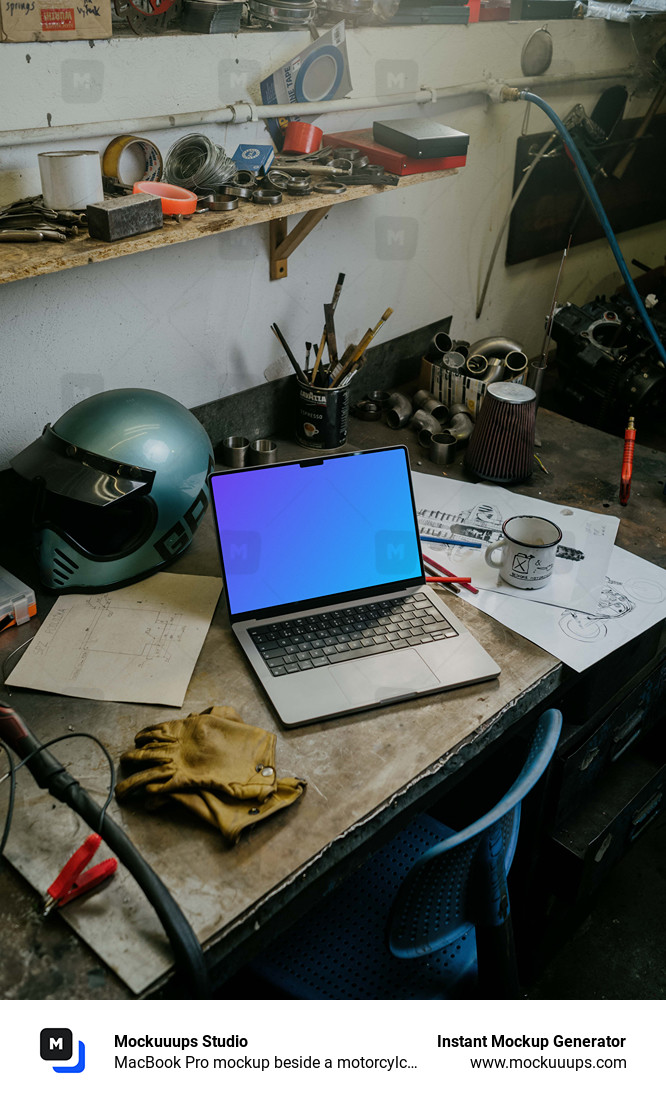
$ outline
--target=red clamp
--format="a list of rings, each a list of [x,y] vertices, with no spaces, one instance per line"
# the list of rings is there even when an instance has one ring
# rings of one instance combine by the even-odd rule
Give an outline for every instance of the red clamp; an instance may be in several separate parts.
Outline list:
[[[118,865],[116,858],[109,858],[88,869],[84,870],[100,846],[101,838],[98,834],[92,833],[70,858],[54,881],[47,889],[47,897],[44,911],[45,915],[54,908],[62,906],[93,889],[115,873]]]

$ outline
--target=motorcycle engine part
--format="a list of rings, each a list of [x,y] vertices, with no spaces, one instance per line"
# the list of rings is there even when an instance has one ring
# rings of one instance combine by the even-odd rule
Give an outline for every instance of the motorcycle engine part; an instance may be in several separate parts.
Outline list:
[[[162,178],[163,163],[161,152],[153,142],[145,138],[132,135],[117,136],[108,144],[102,156],[102,175],[116,180],[119,186],[131,188],[136,179],[158,181]],[[139,174],[132,170],[132,160]]]
[[[660,423],[666,403],[666,376],[654,348],[632,306],[620,294],[609,298],[601,297],[580,307],[569,303],[554,312],[551,335],[557,346],[556,363],[560,392],[568,415],[600,429],[623,435],[628,414],[639,418],[641,425]],[[662,337],[666,332],[666,323],[661,315],[653,310],[653,323]],[[657,297],[663,302],[665,296],[656,286]]]
[[[314,191],[318,193],[334,195],[340,195],[346,193],[347,188],[344,184],[333,182],[335,181],[322,181],[324,182],[314,184]]]
[[[87,205],[88,233],[91,238],[112,242],[163,227],[163,212],[160,197],[144,194],[133,194],[113,197],[100,203]]]
[[[259,204],[266,204],[275,205],[281,203],[283,197],[281,191],[268,188],[259,187],[254,190],[252,197],[252,201]]]
[[[180,17],[181,7],[181,0],[113,0],[116,14],[126,19],[129,26],[136,35],[148,35],[165,31]]]
[[[147,194],[160,197],[163,213],[169,215],[188,215],[195,212],[197,204],[197,196],[189,190],[165,182],[138,181],[133,186],[133,193]]]

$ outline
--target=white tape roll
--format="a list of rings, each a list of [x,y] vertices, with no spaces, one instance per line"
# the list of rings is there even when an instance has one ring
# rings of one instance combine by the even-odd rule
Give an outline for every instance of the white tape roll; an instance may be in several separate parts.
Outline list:
[[[56,210],[84,210],[88,204],[100,202],[104,199],[100,154],[96,151],[47,152],[38,154],[38,158],[44,203],[46,207]]]

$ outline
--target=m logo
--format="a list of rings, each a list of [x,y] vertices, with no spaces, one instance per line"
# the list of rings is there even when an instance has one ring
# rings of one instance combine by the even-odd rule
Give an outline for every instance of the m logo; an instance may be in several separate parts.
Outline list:
[[[40,1055],[43,1060],[54,1062],[66,1062],[71,1060],[73,1051],[73,1036],[71,1030],[67,1028],[44,1028],[40,1033]],[[58,1073],[81,1073],[85,1068],[85,1047],[83,1041],[78,1041],[78,1062],[74,1065],[60,1065],[51,1067]]]
[[[84,62],[72,60],[64,60],[61,64],[61,89],[63,101],[69,103],[95,103],[101,100],[103,91],[104,75],[104,63],[97,60],[88,60]]]
[[[378,572],[383,575],[394,575],[399,574],[404,575],[404,570],[407,559],[407,549],[411,539],[413,543],[413,533],[402,530],[384,530],[376,533],[376,564]]]
[[[418,90],[420,85],[418,64],[415,60],[407,59],[377,60],[375,67],[375,82],[377,95],[393,94]]]
[[[380,216],[375,219],[375,237],[376,255],[379,260],[411,260],[416,253],[418,236],[418,221],[413,218],[402,217]]]

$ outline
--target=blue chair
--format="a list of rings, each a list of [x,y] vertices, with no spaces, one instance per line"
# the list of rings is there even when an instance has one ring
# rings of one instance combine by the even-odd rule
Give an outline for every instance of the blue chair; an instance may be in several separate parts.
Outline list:
[[[562,714],[551,709],[540,718],[519,777],[492,810],[458,833],[427,815],[421,815],[253,963],[252,970],[289,996],[308,999],[429,999],[473,997],[517,997],[519,992],[511,925],[507,875],[516,849],[522,800],[546,770],[560,737]]]

